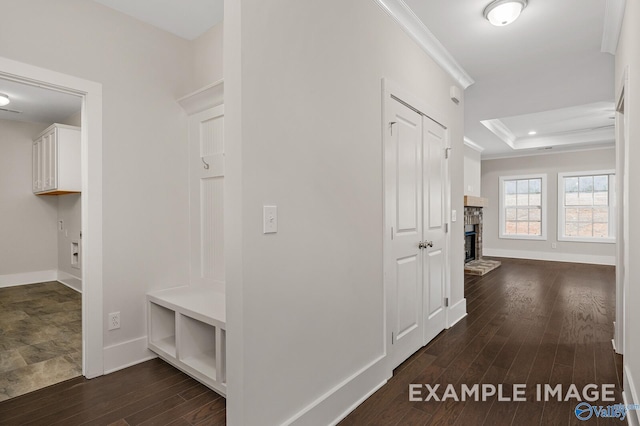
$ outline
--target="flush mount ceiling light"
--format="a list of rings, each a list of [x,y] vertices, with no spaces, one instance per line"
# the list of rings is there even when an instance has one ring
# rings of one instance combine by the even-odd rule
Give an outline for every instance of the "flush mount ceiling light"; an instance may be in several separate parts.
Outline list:
[[[493,26],[504,26],[513,22],[517,19],[528,3],[528,0],[495,0],[486,7],[484,11],[484,16]]]
[[[5,106],[9,104],[10,103],[10,99],[8,95],[1,93],[0,94],[0,106]]]
[[[537,131],[532,131],[534,130],[530,131],[529,130],[528,135],[532,136],[537,134]]]

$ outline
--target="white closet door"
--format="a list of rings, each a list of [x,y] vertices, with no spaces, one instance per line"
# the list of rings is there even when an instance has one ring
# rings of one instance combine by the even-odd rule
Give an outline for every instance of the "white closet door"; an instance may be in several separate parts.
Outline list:
[[[225,278],[224,263],[223,203],[224,193],[224,106],[218,106],[193,115],[189,117],[190,201],[191,284],[203,284],[223,287]]]
[[[423,280],[422,252],[419,248],[422,236],[422,117],[416,112],[392,99],[386,123],[387,131],[385,149],[385,170],[386,220],[391,229],[385,233],[389,239],[387,245],[389,252],[385,259],[386,282],[389,314],[391,319],[392,344],[390,352],[392,367],[394,368],[423,346],[423,326],[424,322],[422,318]]]
[[[447,133],[445,129],[427,117],[423,117],[424,182],[424,202],[423,206],[425,250],[423,251],[424,259],[423,265],[424,287],[424,343],[425,345],[446,328],[446,308],[445,304],[447,272],[446,219],[446,163]]]

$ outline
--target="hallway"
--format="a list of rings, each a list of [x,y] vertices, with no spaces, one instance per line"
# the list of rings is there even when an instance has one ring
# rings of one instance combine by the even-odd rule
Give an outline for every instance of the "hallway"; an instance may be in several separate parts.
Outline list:
[[[465,281],[468,315],[455,326],[441,334],[396,369],[393,378],[348,416],[340,425],[420,425],[443,424],[470,425],[552,425],[585,424],[573,414],[578,402],[533,402],[536,384],[563,384],[563,393],[573,382],[581,392],[583,385],[590,384],[615,384],[615,402],[594,402],[594,406],[622,403],[621,390],[622,357],[614,354],[611,343],[615,310],[615,267],[579,264],[509,259],[502,259],[502,267],[482,277],[466,276]],[[484,402],[427,401],[409,402],[409,384],[441,384],[437,393],[441,398],[447,385],[453,384],[460,395],[460,387],[463,383],[471,386],[475,384],[504,384],[505,394],[510,396],[511,384],[527,384],[527,402],[497,402],[493,397]],[[620,424],[620,419],[596,419],[594,415],[589,424]],[[429,392],[423,390],[420,396],[425,399]]]

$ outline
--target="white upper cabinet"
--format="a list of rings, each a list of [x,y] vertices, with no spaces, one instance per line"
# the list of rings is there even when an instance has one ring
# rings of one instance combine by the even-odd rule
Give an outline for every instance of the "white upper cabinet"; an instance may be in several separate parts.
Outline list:
[[[81,192],[81,140],[79,127],[57,124],[53,124],[38,136],[33,143],[33,158],[32,162],[33,172],[33,193],[41,195],[57,195]]]

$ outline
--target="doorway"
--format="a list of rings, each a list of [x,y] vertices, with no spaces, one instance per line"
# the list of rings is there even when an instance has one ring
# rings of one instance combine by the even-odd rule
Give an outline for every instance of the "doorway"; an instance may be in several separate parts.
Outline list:
[[[396,367],[446,328],[449,285],[448,234],[448,170],[447,166],[448,134],[446,127],[425,113],[427,109],[422,102],[388,81],[384,81],[384,114],[383,118],[385,227],[384,232],[384,269],[386,300],[387,326],[390,331],[389,352],[391,367]]]
[[[102,86],[97,83],[42,68],[0,57],[0,79],[71,95],[81,98],[81,129],[80,136],[81,154],[80,158],[81,178],[81,202],[82,267],[81,274],[83,289],[81,298],[82,312],[82,374],[89,379],[104,374],[103,357],[102,280]]]

